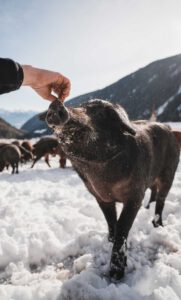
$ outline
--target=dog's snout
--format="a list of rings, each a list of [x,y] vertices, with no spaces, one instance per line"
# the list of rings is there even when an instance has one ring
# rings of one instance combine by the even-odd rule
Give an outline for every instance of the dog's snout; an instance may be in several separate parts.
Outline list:
[[[58,114],[60,118],[60,119],[64,118],[64,113],[61,109],[60,111],[59,109]]]
[[[46,119],[48,124],[51,125],[58,125],[60,120],[59,121],[59,116],[57,112],[49,110],[47,114],[47,115]]]
[[[56,100],[50,105],[49,109],[47,113],[46,120],[49,126],[51,127],[58,126],[62,126],[68,119],[69,115],[67,110],[62,103],[59,102],[61,101]]]

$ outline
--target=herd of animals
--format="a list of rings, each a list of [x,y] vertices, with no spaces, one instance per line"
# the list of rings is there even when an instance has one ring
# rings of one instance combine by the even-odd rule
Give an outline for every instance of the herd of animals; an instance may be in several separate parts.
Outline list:
[[[39,141],[32,145],[31,141],[26,140],[21,142],[18,139],[10,143],[0,142],[0,171],[1,173],[4,169],[8,169],[10,165],[12,169],[12,174],[19,173],[19,164],[24,164],[28,162],[32,162],[31,168],[33,168],[36,162],[43,157],[45,158],[45,161],[50,168],[49,157],[50,155],[54,156],[58,155],[60,157],[59,162],[61,168],[65,168],[66,162],[66,157],[58,141],[55,137],[43,137]]]

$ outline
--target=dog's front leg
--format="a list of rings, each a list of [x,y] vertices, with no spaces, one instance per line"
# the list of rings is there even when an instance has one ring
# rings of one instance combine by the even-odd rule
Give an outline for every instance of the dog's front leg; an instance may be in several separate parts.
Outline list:
[[[124,276],[124,272],[127,260],[126,249],[127,251],[127,239],[129,231],[133,223],[140,206],[140,201],[133,202],[128,200],[126,204],[123,207],[123,209],[119,218],[117,222],[115,240],[112,251],[112,253],[110,265],[110,275],[113,280],[114,281],[118,281]]]
[[[115,238],[115,232],[116,228],[117,216],[115,202],[107,203],[103,202],[102,200],[97,198],[98,203],[104,215],[108,225],[109,234],[108,237],[108,241],[110,242],[114,242]]]

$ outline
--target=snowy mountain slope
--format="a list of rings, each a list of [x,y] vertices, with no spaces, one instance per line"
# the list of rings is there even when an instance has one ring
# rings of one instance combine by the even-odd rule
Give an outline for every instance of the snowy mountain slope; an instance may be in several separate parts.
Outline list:
[[[30,136],[32,137],[44,135],[51,135],[52,133],[52,129],[49,128],[46,122],[40,120],[39,118],[39,114],[36,115],[25,122],[21,128],[23,130],[24,130],[28,131]]]
[[[0,138],[22,138],[26,135],[26,131],[21,130],[14,127],[8,123],[3,119],[0,116]]]
[[[1,192],[0,205],[0,300],[118,300],[181,300],[181,162],[178,169],[175,180],[166,202],[163,216],[164,228],[153,228],[151,221],[154,213],[154,204],[151,205],[151,209],[147,210],[142,206],[130,232],[128,244],[128,265],[125,276],[122,282],[118,284],[112,284],[107,276],[111,251],[111,245],[107,240],[107,227],[103,216],[96,202],[88,192],[79,178],[70,165],[64,170],[58,168],[58,158],[51,159],[52,168],[50,170],[42,160],[31,170],[29,164],[20,168],[20,174],[12,176],[8,170],[0,175],[0,188]],[[149,191],[145,198],[144,202],[148,201]]]
[[[102,89],[83,95],[74,98],[68,101],[68,105],[72,105],[75,106],[90,99],[96,98],[107,99],[112,102],[121,104],[127,111],[131,119],[148,119],[153,109],[159,112],[158,119],[162,121],[180,121],[181,119],[180,107],[181,95],[181,54],[155,61],[144,67],[108,86]]]

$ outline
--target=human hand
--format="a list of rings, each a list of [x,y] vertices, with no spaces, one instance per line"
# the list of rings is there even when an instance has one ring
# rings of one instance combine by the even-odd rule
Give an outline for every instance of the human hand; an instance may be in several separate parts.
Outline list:
[[[70,80],[61,74],[60,73],[42,69],[35,68],[31,66],[27,65],[22,65],[24,75],[24,79],[22,85],[26,86],[30,86],[32,88],[43,98],[50,101],[53,101],[58,98],[63,101],[64,101],[67,96],[69,95],[70,91],[71,83],[70,85]],[[55,95],[51,94],[54,93]]]

